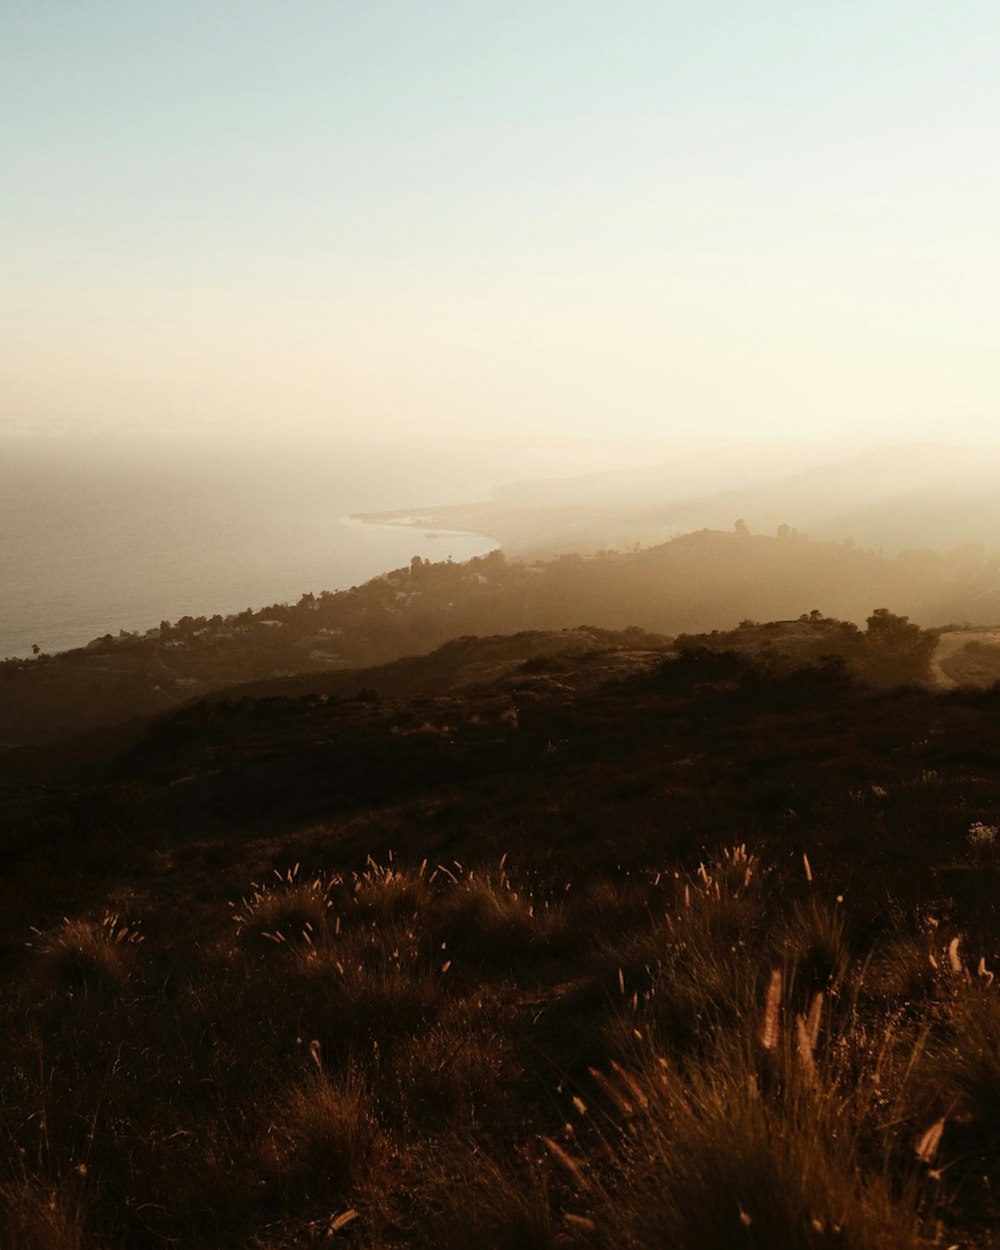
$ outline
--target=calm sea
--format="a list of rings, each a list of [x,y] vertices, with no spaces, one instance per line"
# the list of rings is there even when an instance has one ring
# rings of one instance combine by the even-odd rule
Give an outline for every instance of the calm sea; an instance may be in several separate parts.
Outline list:
[[[429,559],[468,559],[497,545],[489,538],[464,533],[428,537],[422,530],[360,524],[349,519],[354,512],[488,497],[490,464],[440,448],[399,447],[374,450],[289,441],[233,448],[216,439],[129,437],[4,438],[0,444],[0,657],[29,655],[33,644],[51,652],[78,646],[103,633],[144,629],[184,615],[224,614],[298,599],[305,592],[345,588],[407,563],[415,553]]]

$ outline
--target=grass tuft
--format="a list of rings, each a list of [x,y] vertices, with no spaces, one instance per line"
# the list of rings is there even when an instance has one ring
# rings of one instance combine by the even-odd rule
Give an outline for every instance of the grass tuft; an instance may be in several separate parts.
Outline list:
[[[437,916],[442,945],[450,958],[474,967],[512,968],[541,954],[555,952],[565,934],[565,913],[559,905],[535,901],[530,894],[515,887],[501,862],[497,869],[473,870],[455,880],[438,901]]]
[[[331,904],[331,891],[340,878],[301,880],[299,876],[299,864],[294,867],[283,875],[275,872],[276,881],[253,886],[250,894],[244,898],[234,916],[241,938],[256,941],[262,939],[276,945],[312,944],[324,931]]]
[[[838,989],[843,981],[851,962],[851,953],[844,909],[841,903],[827,901],[810,892],[806,898],[798,900],[785,911],[773,929],[773,957],[782,962],[803,1006],[816,994]]]
[[[117,914],[107,913],[99,923],[85,919],[66,919],[59,925],[45,933],[39,933],[31,944],[36,954],[39,968],[45,981],[68,990],[119,989],[125,985],[134,967],[137,945],[143,940],[137,925],[122,922]]]
[[[318,1047],[312,1048],[318,1068],[301,1081],[286,1089],[274,1108],[273,1118],[260,1149],[265,1176],[278,1188],[285,1203],[321,1207],[343,1202],[362,1182],[370,1181],[381,1137],[374,1112],[370,1087],[353,1067],[335,1076],[324,1071]]]
[[[392,923],[406,919],[411,920],[429,907],[433,896],[432,887],[428,878],[426,861],[414,870],[395,867],[391,864],[381,865],[369,858],[368,869],[354,877],[354,898],[358,913],[363,919],[380,923]]]
[[[48,1187],[37,1179],[23,1179],[0,1185],[0,1244],[6,1250],[84,1250],[86,1243],[82,1206],[77,1197],[65,1187]]]

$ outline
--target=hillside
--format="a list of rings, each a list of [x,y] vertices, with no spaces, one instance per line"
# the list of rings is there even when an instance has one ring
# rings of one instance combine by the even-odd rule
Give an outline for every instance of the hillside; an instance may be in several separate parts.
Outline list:
[[[560,558],[531,564],[506,560],[501,552],[459,564],[419,561],[346,591],[304,595],[295,605],[276,605],[228,617],[184,618],[140,635],[106,636],[79,650],[0,665],[0,746],[54,739],[99,724],[111,724],[159,711],[232,684],[294,674],[352,670],[426,652],[458,636],[574,629],[582,624],[615,631],[633,627],[661,635],[729,628],[737,619],[794,619],[813,609],[860,625],[877,604],[926,626],[1000,620],[1000,592],[990,571],[964,563],[888,560],[844,544],[811,542],[791,534],[780,537],[702,530],[646,550]]]
[[[1000,1149],[995,1120],[997,991],[1000,764],[996,692],[871,691],[833,665],[792,659],[807,637],[819,649],[839,623],[812,619],[780,632],[787,645],[762,651],[767,627],[734,631],[758,645],[713,650],[693,640],[674,656],[648,638],[531,636],[456,641],[431,658],[366,673],[367,690],[212,698],[123,730],[99,730],[62,748],[23,748],[0,757],[2,1035],[8,1063],[0,1077],[0,1230],[13,1250],[134,1250],[162,1241],[196,1250],[303,1246],[637,1248],[663,1245],[770,1248],[996,1246]]]

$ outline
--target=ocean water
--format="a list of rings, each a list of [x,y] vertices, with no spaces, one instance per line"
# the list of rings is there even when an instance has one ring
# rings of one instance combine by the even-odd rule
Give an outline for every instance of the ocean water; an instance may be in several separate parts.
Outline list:
[[[0,658],[30,655],[33,643],[47,653],[72,648],[108,632],[142,630],[181,616],[223,614],[297,600],[303,592],[342,589],[409,562],[411,557],[463,560],[493,549],[495,541],[476,534],[428,536],[418,529],[366,525],[349,519],[352,512],[487,498],[491,471],[507,468],[444,448],[340,446],[295,438],[238,444],[222,438],[132,436],[9,438],[0,441]]]
[[[594,440],[511,439],[473,442],[419,435],[389,443],[289,427],[275,434],[135,427],[84,431],[74,426],[31,430],[0,421],[0,658],[28,656],[34,643],[47,653],[73,648],[107,632],[141,631],[182,616],[224,614],[296,600],[304,593],[346,588],[408,563],[412,556],[461,561],[495,548],[490,536],[449,533],[432,536],[417,528],[366,525],[349,519],[355,513],[489,499],[493,487],[514,481],[545,481],[644,462],[651,453],[647,446]]]

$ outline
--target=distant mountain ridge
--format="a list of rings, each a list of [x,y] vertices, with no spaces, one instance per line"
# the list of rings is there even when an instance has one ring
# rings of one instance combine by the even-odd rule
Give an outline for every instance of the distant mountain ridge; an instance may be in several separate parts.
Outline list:
[[[821,448],[778,455],[769,449],[748,447],[693,453],[661,464],[545,483],[512,484],[496,489],[492,501],[364,515],[363,520],[472,530],[496,536],[510,555],[654,544],[681,533],[705,527],[728,529],[738,517],[754,532],[772,534],[784,524],[818,539],[851,541],[891,556],[912,548],[927,548],[943,553],[957,546],[981,543],[987,552],[1000,550],[1000,448],[961,448],[942,443],[872,448],[829,459]]]

